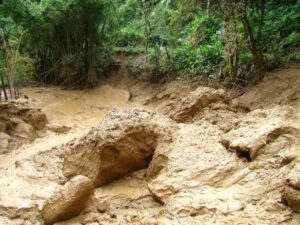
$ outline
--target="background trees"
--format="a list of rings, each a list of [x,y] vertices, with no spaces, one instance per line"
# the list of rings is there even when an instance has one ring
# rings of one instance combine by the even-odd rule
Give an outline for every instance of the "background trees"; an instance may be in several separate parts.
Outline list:
[[[97,84],[98,77],[110,65],[115,62],[114,57],[121,52],[132,56],[128,64],[132,72],[138,75],[147,73],[153,81],[158,81],[178,77],[182,78],[201,77],[224,79],[245,84],[250,80],[260,80],[264,71],[288,62],[300,62],[299,48],[300,44],[300,1],[294,0],[285,1],[271,0],[196,0],[192,1],[184,0],[31,0],[4,0],[0,7],[0,25],[1,49],[0,60],[1,68],[0,79],[2,86],[10,86],[7,94],[15,98],[14,85],[28,80],[48,84],[56,84],[72,87],[83,85],[93,86]]]
[[[111,52],[110,37],[113,35],[115,19],[115,10],[111,1],[105,0],[87,0],[83,1],[77,0],[43,0],[39,1],[23,0],[6,0],[1,8],[1,13],[2,17],[11,18],[17,26],[21,27],[25,34],[22,44],[22,53],[29,55],[34,61],[34,78],[38,81],[49,84],[57,84],[69,86],[85,84],[90,85],[94,85],[97,80],[97,72],[102,70],[105,66],[107,52]]]
[[[157,35],[147,44],[151,47],[147,52],[150,59],[159,54],[159,69],[155,68],[153,72],[155,77],[158,70],[164,77],[169,74],[182,77],[215,77],[245,84],[250,80],[256,81],[262,78],[264,71],[271,69],[283,63],[298,62],[300,57],[299,50],[299,42],[300,1],[294,0],[289,1],[263,0],[254,1],[250,0],[204,0],[186,1],[167,0],[155,2],[155,6],[150,14],[151,35]],[[140,70],[150,70],[149,60],[134,67],[140,75]],[[130,34],[127,28],[132,20],[128,20],[127,24],[123,23],[122,29],[127,32],[121,32],[121,36]],[[135,52],[137,46],[141,46],[141,42],[136,39],[135,48],[123,48],[123,51]],[[141,33],[138,27],[130,30],[131,34]],[[161,45],[159,53],[155,49],[158,40]],[[127,1],[123,2],[124,9],[128,3],[134,1]],[[165,10],[157,10],[161,7]],[[158,22],[163,19],[164,23]]]

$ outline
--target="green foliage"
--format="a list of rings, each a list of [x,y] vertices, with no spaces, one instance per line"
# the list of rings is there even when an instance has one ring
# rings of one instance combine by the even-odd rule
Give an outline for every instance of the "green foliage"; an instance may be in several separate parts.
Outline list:
[[[268,10],[266,14],[265,24],[264,29],[264,38],[263,42],[265,43],[264,51],[266,59],[266,66],[269,70],[277,67],[283,63],[295,62],[299,62],[300,30],[300,1],[294,4],[276,4],[271,1],[268,5]]]
[[[253,37],[256,50],[263,56],[264,66],[268,69],[273,69],[281,64],[300,61],[300,1],[294,0],[285,1],[271,0],[265,1],[262,31],[260,36],[261,8],[260,1],[248,1],[240,0],[235,3],[245,4],[241,11],[237,10],[223,10],[225,5],[233,1],[210,1],[210,8],[207,8],[207,1],[201,0],[190,1],[186,0],[70,0],[5,0],[0,7],[0,27],[3,35],[9,43],[10,52],[18,53],[15,62],[15,72],[18,82],[25,82],[33,78],[39,82],[64,85],[96,85],[98,76],[107,68],[115,63],[114,54],[126,53],[134,57],[128,62],[128,66],[134,74],[156,81],[179,77],[187,78],[200,76],[205,77],[218,73],[223,68],[221,75],[225,79],[232,71],[237,73],[238,79],[246,79],[254,75],[246,72],[257,62],[249,41],[249,36],[245,29],[245,16],[248,21]],[[235,33],[231,36],[236,38],[230,52],[227,24],[234,21],[230,31]],[[1,48],[0,62],[2,68],[2,73],[6,74],[5,54]],[[236,54],[238,71],[232,70],[233,54]]]
[[[130,60],[129,66],[134,74],[143,74],[147,73],[151,80],[155,81],[167,78],[179,76],[188,78],[200,75],[206,76],[215,71],[218,67],[222,59],[223,49],[223,45],[221,41],[221,33],[222,25],[219,19],[212,17],[207,17],[203,11],[198,12],[190,11],[188,17],[181,13],[186,13],[188,9],[180,9],[175,5],[167,1],[160,1],[160,3],[156,3],[149,16],[150,28],[151,33],[147,38],[149,42],[147,52],[140,47],[145,39],[143,31],[143,21],[139,14],[130,19],[124,23],[124,27],[121,31],[121,35],[123,42],[118,44],[117,52],[122,52],[120,49],[128,53],[146,53],[146,57],[142,58],[138,55],[136,60]],[[127,1],[121,9],[128,8],[126,4],[133,4],[133,1]],[[139,26],[132,26],[133,23],[137,24],[137,18],[139,22]],[[139,7],[136,3],[135,7]],[[136,10],[141,12],[141,9]]]
[[[143,25],[140,21],[136,21],[129,24],[125,27],[121,29],[119,36],[117,38],[116,43],[118,47],[137,46],[142,44],[144,40],[144,36],[142,32],[137,29],[137,27],[143,27]]]
[[[23,43],[23,51],[26,51],[35,61],[35,78],[43,82],[48,83],[61,84],[65,85],[82,84],[94,85],[97,80],[97,71],[103,70],[103,64],[98,63],[103,60],[98,53],[103,52],[107,53],[107,49],[110,45],[111,51],[113,42],[112,40],[115,23],[115,15],[114,6],[112,2],[107,0],[87,0],[83,1],[77,0],[41,0],[41,1],[19,0],[5,1],[1,10],[4,15],[11,18],[26,31],[25,41]]]

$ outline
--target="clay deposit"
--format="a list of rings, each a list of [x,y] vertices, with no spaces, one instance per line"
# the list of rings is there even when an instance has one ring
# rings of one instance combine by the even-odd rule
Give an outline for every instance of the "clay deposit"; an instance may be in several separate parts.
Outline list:
[[[46,115],[39,109],[34,108],[30,107],[28,102],[24,101],[18,101],[16,102],[5,102],[0,104],[0,154],[4,154],[10,151],[19,147],[25,143],[29,143],[33,142],[36,138],[40,136],[42,132],[46,127],[47,121]]]
[[[0,144],[5,148],[0,159],[0,224],[15,225],[51,224],[62,225],[106,225],[132,224],[139,225],[258,224],[272,224],[300,225],[300,132],[299,128],[300,102],[296,94],[300,91],[298,66],[270,73],[258,86],[249,89],[241,96],[234,98],[228,90],[200,86],[196,87],[176,81],[162,85],[153,85],[125,79],[121,83],[111,77],[95,90],[70,91],[47,88],[30,88],[23,91],[29,96],[32,106],[43,109],[48,118],[48,125],[44,124],[40,111],[31,109],[10,117],[1,115],[5,123],[17,124],[13,128],[1,127]],[[2,107],[17,107],[15,103],[1,103]],[[32,133],[44,133],[36,139],[30,139]],[[286,87],[283,76],[288,76],[290,85]],[[29,140],[21,145],[12,145],[24,139]],[[282,90],[282,95],[277,94],[274,90]]]

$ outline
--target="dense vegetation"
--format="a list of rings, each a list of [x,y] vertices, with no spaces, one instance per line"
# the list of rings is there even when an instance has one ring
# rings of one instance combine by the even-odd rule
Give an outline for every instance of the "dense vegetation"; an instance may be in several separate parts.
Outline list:
[[[179,77],[183,78],[202,77],[245,84],[250,80],[258,81],[265,71],[276,67],[283,63],[300,62],[300,0],[226,0],[222,1],[214,0],[83,0],[4,0],[0,7],[0,39],[2,43],[0,56],[1,72],[1,84],[10,86],[11,95],[15,94],[14,87],[15,83],[22,83],[32,81],[48,84],[57,84],[67,86],[96,85],[99,77],[109,66],[116,63],[116,59],[119,54],[127,54],[128,58],[127,66],[133,74],[140,76],[145,75],[153,81],[160,81],[170,78]]]

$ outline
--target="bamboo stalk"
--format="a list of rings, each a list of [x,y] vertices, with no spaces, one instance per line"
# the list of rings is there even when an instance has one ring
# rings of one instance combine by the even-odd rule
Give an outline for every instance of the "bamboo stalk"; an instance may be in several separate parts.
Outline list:
[[[4,97],[7,102],[8,98],[5,87],[3,74],[1,73],[0,72],[1,84],[1,85],[3,92]],[[1,92],[0,95],[2,96]]]

